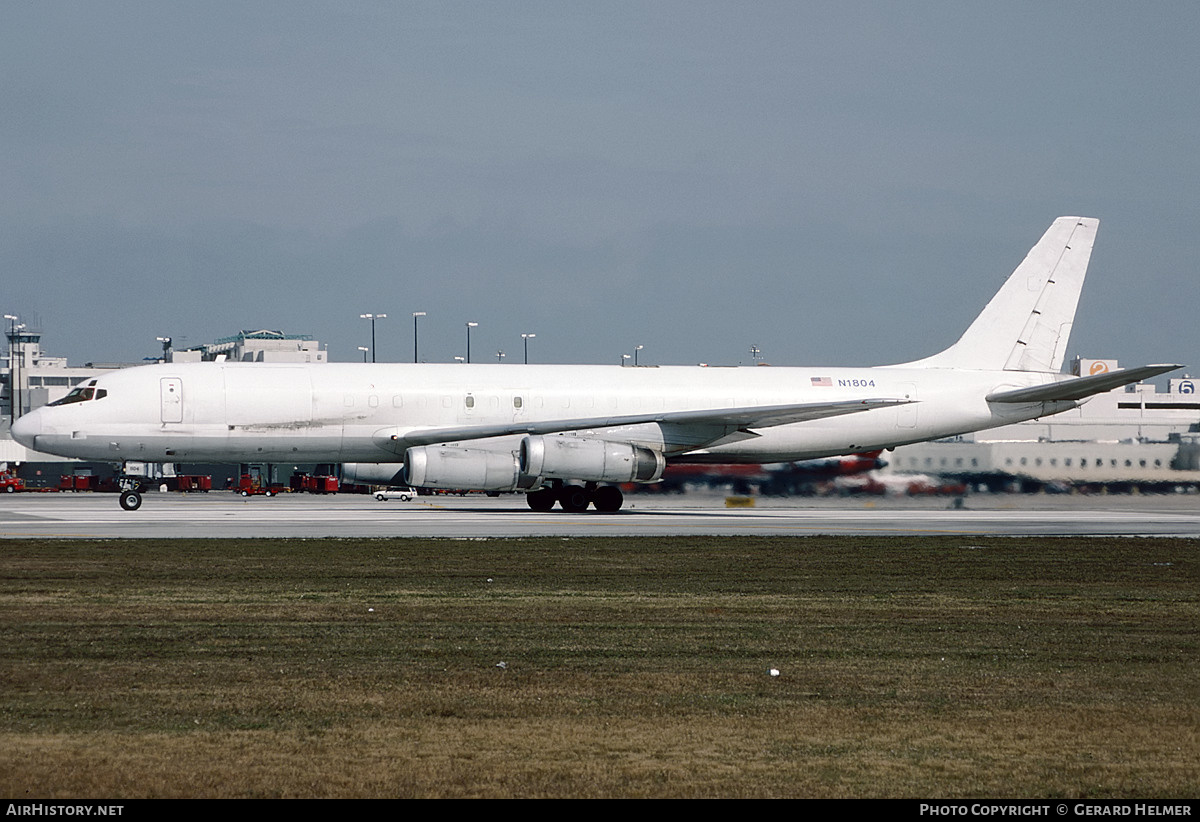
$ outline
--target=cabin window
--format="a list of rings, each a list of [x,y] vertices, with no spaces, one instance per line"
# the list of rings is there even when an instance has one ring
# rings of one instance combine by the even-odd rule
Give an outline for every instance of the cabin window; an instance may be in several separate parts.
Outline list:
[[[513,396],[513,406],[518,409],[522,408],[523,402],[522,397],[518,396]]]
[[[465,399],[465,404],[468,409],[474,408],[475,402],[474,397],[468,394]]]

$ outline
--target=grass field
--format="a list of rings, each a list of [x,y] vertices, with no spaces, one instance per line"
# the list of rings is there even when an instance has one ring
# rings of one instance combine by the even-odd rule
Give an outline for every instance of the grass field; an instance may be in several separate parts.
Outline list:
[[[660,539],[5,541],[0,545],[3,709],[0,715],[0,794],[10,798],[257,797],[1196,797],[1200,790],[1200,540],[909,537],[679,538]]]

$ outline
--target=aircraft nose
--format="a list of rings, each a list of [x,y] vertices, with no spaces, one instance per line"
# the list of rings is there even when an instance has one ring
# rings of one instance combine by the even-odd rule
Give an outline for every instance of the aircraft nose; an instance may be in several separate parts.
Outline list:
[[[11,432],[13,439],[27,448],[34,449],[35,438],[42,431],[42,415],[36,410],[18,418],[12,423]]]

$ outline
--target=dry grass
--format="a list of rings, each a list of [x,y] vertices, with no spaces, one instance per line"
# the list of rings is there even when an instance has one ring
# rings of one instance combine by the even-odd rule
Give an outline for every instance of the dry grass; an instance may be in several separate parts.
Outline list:
[[[11,798],[185,796],[663,796],[1180,797],[1200,794],[1200,577],[1195,540],[880,538],[524,539],[520,540],[6,541],[0,544],[3,710],[0,714],[0,792]]]

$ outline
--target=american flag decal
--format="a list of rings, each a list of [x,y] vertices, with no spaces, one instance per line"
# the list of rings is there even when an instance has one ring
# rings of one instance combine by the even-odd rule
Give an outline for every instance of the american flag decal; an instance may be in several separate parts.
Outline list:
[[[811,382],[813,387],[832,387],[832,382],[830,378],[826,377],[812,377]]]

